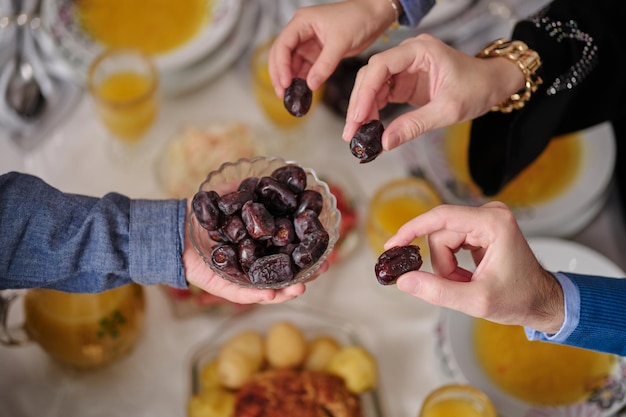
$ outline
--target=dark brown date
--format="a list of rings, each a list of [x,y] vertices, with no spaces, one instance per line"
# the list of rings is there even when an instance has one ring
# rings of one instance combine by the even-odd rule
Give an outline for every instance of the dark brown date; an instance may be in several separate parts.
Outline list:
[[[298,207],[296,210],[296,214],[301,213],[306,210],[310,210],[314,211],[318,216],[321,212],[323,207],[323,199],[322,195],[318,192],[314,190],[305,190],[299,194],[299,202]]]
[[[257,193],[259,197],[259,201],[263,203],[272,214],[279,216],[292,213],[296,209],[298,202],[296,194],[284,183],[273,177],[268,176],[260,178],[257,188]]]
[[[238,258],[238,251],[236,245],[227,244],[223,244],[215,247],[212,252],[211,259],[214,266],[220,270],[230,275],[237,276],[243,275],[243,271],[240,266]]]
[[[306,268],[314,264],[321,257],[328,246],[329,242],[329,234],[324,230],[317,230],[306,235],[292,252],[292,257],[296,265],[300,268]]]
[[[237,243],[247,236],[247,231],[245,226],[242,220],[238,215],[234,214],[235,215],[230,216],[225,220],[224,224],[221,228],[222,233],[229,241],[233,243]]]
[[[196,193],[192,200],[192,208],[197,220],[202,227],[210,231],[213,231],[218,229],[222,221],[222,215],[219,206],[220,197],[216,192],[211,190],[212,191],[200,191]]]
[[[289,281],[293,278],[295,273],[290,256],[286,254],[279,253],[262,257],[253,262],[248,272],[249,277],[251,282],[255,284],[275,284]]]
[[[304,191],[306,187],[307,183],[307,178],[306,173],[303,168],[295,165],[286,165],[286,166],[275,169],[271,175],[271,176],[281,182],[287,185],[289,189],[295,193],[300,193]]]
[[[366,163],[374,160],[377,156],[381,154],[383,150],[382,145],[382,136],[384,129],[382,122],[379,120],[371,120],[360,127],[355,134],[350,143],[350,149],[353,155],[359,159],[360,159],[360,163]]]
[[[240,210],[246,202],[253,199],[253,193],[249,191],[233,191],[235,192],[227,193],[220,197],[218,204],[220,209],[224,214],[228,216],[233,214]]]
[[[290,114],[297,117],[301,117],[307,114],[311,107],[313,95],[312,91],[308,86],[305,79],[295,77],[289,87],[285,90],[284,99],[284,106]]]
[[[258,259],[265,255],[265,248],[262,244],[255,240],[250,237],[246,237],[239,242],[238,247],[238,252],[239,262],[241,267],[243,271],[248,272],[252,264]]]
[[[286,218],[276,218],[275,221],[275,231],[272,237],[271,241],[274,246],[285,246],[290,243],[294,241],[296,237],[294,226],[292,221]]]
[[[422,260],[419,246],[415,245],[408,245],[406,246],[400,246],[392,248],[382,253],[379,257],[375,265],[375,272],[378,282],[382,285],[390,285],[395,284],[398,278],[402,275],[410,271],[420,270],[422,264]]]
[[[305,236],[313,232],[323,230],[325,229],[319,219],[318,215],[312,210],[306,210],[299,214],[295,217],[293,222],[296,235],[301,241]]]
[[[275,231],[275,219],[262,203],[257,203],[249,201],[243,205],[241,212],[241,217],[248,233],[253,238],[259,240],[264,240],[271,239]]]
[[[240,184],[237,191],[247,191],[253,193],[255,192],[259,179],[258,177],[251,177],[244,179]]]

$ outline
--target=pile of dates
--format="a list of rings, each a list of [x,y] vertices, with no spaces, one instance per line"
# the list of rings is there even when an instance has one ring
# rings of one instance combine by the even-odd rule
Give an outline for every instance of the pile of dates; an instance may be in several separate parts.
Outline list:
[[[210,238],[217,243],[212,249],[211,260],[213,267],[236,279],[248,278],[251,283],[262,286],[281,284],[292,280],[298,272],[312,265],[321,258],[329,243],[329,235],[319,218],[323,205],[323,196],[318,192],[307,188],[306,172],[299,166],[289,164],[276,169],[268,176],[246,178],[239,185],[237,190],[221,195],[214,191],[198,191],[192,201],[192,209],[200,225],[207,230]]]

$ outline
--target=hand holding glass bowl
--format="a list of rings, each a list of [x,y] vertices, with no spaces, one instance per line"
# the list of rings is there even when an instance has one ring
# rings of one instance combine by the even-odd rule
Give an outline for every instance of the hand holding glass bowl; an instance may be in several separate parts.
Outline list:
[[[123,49],[108,49],[95,58],[88,70],[87,86],[94,103],[95,109],[101,121],[111,134],[113,151],[120,157],[127,156],[142,140],[156,119],[158,111],[158,73],[151,57],[137,50]]]
[[[241,159],[235,162],[224,163],[218,170],[210,173],[207,178],[200,186],[199,191],[214,191],[221,196],[237,190],[242,181],[252,177],[258,178],[269,177],[276,170],[287,165],[292,165],[303,169],[306,175],[306,190],[318,191],[322,198],[322,206],[318,216],[319,221],[328,235],[328,243],[322,254],[312,263],[301,268],[296,267],[292,278],[278,281],[268,280],[261,282],[257,280],[252,281],[248,274],[240,271],[230,272],[216,266],[212,259],[212,255],[215,247],[221,244],[230,245],[236,252],[238,244],[231,242],[224,242],[223,233],[221,238],[211,233],[201,225],[196,215],[192,212],[188,217],[188,231],[192,244],[205,263],[219,276],[229,281],[244,287],[263,289],[277,289],[282,288],[311,279],[327,259],[339,237],[339,226],[341,215],[337,207],[336,199],[325,182],[319,179],[316,172],[311,169],[302,167],[295,162],[276,157],[258,157],[251,159]],[[272,249],[267,242],[264,255],[272,254]]]

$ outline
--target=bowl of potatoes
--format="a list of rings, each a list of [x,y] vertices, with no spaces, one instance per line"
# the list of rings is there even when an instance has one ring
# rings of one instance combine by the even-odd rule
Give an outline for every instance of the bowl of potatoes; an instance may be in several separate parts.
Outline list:
[[[222,417],[302,415],[307,410],[331,417],[383,417],[377,390],[378,378],[377,361],[360,341],[353,327],[336,318],[307,307],[280,304],[260,306],[254,310],[243,312],[226,320],[210,338],[195,349],[191,358],[190,390],[186,413],[190,417],[218,416]]]

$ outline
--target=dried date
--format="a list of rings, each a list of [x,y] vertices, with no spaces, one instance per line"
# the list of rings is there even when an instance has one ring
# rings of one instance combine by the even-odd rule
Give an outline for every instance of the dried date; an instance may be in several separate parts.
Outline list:
[[[275,219],[262,203],[256,203],[249,200],[242,208],[241,213],[241,217],[248,233],[253,238],[259,240],[264,240],[271,239],[275,231]]]
[[[192,209],[200,225],[207,230],[214,231],[218,229],[222,220],[222,214],[219,208],[219,203],[220,197],[216,192],[211,190],[212,191],[201,191],[197,193],[192,200]]]
[[[284,183],[273,177],[267,176],[261,178],[257,186],[257,192],[259,199],[267,208],[272,214],[279,216],[292,213],[296,209],[298,202],[296,194]]]
[[[251,282],[255,284],[275,284],[289,281],[293,278],[295,273],[290,256],[286,254],[279,253],[262,257],[253,262],[248,272],[249,277]]]
[[[402,275],[410,271],[420,270],[422,264],[422,260],[419,246],[415,245],[408,245],[406,246],[400,246],[392,248],[382,253],[379,257],[375,265],[375,272],[378,282],[382,285],[390,285],[395,284],[398,278]]]
[[[243,276],[243,271],[240,266],[238,258],[238,251],[236,245],[226,244],[222,244],[214,248],[211,255],[211,260],[214,266],[220,270],[230,275],[237,276]]]
[[[360,159],[360,163],[366,163],[374,160],[377,156],[381,154],[383,150],[382,145],[382,136],[384,129],[382,122],[379,120],[371,120],[360,127],[355,134],[350,143],[350,149],[353,155],[359,159]]]
[[[312,91],[308,86],[305,79],[300,78],[293,78],[289,87],[285,90],[284,99],[284,106],[290,114],[297,117],[301,117],[307,114],[311,107],[313,95]]]
[[[271,175],[279,181],[287,185],[289,189],[295,193],[300,193],[304,191],[306,187],[307,183],[307,179],[306,172],[301,167],[294,165],[288,165],[275,169]]]

